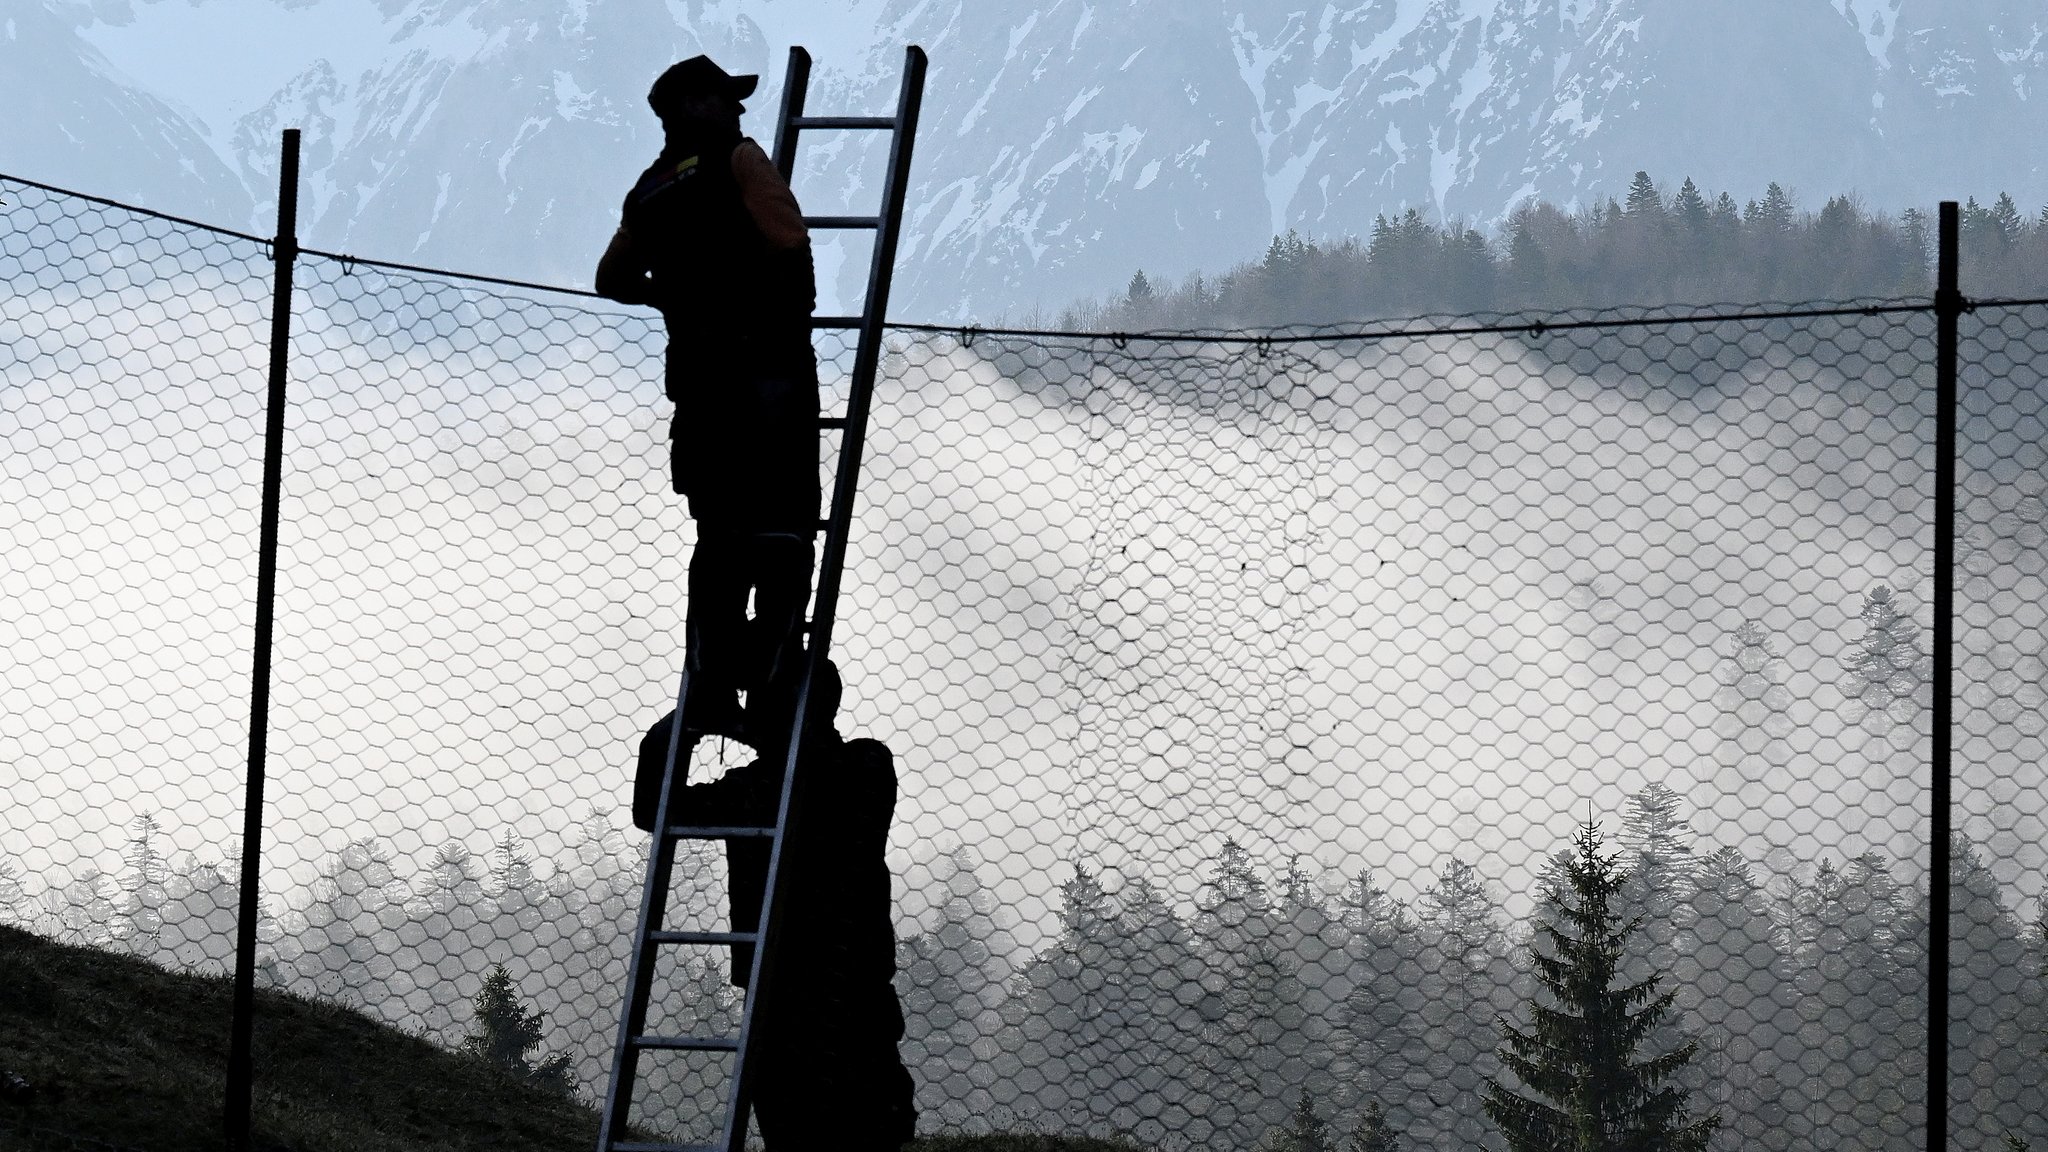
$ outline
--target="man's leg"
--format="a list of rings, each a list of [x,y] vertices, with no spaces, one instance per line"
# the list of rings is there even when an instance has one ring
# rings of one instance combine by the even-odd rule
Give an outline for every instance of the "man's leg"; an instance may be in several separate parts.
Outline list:
[[[802,667],[804,615],[810,596],[814,550],[808,538],[794,533],[760,533],[749,538],[747,546],[748,575],[753,584],[754,614],[748,636],[748,719],[751,731],[770,742],[780,741],[790,721]]]
[[[812,372],[763,376],[746,394],[755,407],[748,427],[751,450],[747,498],[750,535],[747,562],[756,602],[750,642],[749,725],[771,745],[787,738],[801,666],[803,618],[810,599],[816,529],[821,505],[817,382]]]
[[[746,600],[750,580],[744,536],[700,519],[698,537],[689,568],[689,604],[686,625],[686,663],[692,683],[684,714],[685,730],[734,737],[740,736],[740,713],[737,696],[745,656]]]

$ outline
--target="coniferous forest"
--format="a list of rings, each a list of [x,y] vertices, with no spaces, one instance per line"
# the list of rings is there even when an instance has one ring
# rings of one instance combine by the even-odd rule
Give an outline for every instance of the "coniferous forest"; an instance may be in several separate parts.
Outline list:
[[[967,849],[954,853],[937,914],[898,939],[898,979],[925,1130],[982,1125],[1127,1135],[1160,1148],[1534,1151],[1565,1130],[1604,1134],[1587,1148],[1895,1150],[1923,1148],[1928,903],[1885,857],[1817,858],[1782,869],[1694,837],[1678,795],[1651,784],[1556,847],[1525,923],[1509,918],[1502,888],[1457,856],[1398,895],[1383,876],[1266,875],[1239,842],[1217,844],[1193,907],[1175,906],[1150,877],[1105,878],[1084,859],[1065,866],[1056,929],[1032,952],[1014,950],[991,884]],[[509,835],[483,856],[452,843],[415,862],[370,839],[335,852],[305,894],[265,908],[260,959],[263,982],[330,998],[564,1089],[601,1090],[645,848],[594,814],[563,860],[540,860]],[[1951,877],[1953,962],[1950,1027],[1958,1149],[2048,1149],[2048,923],[2024,924],[1971,844],[1958,840]],[[165,828],[141,818],[119,874],[84,873],[35,892],[14,867],[0,870],[0,917],[54,937],[137,954],[170,968],[221,971],[232,959],[234,864],[164,856]],[[737,1001],[716,962],[693,962],[670,973],[663,1000],[695,1023],[730,1022]],[[719,1073],[657,1074],[649,1086],[683,1114],[718,1105]],[[713,852],[677,870],[700,877],[721,871]],[[716,885],[691,899],[719,907]],[[1628,1089],[1587,1095],[1592,1082]]]
[[[1774,182],[1753,200],[1700,189],[1688,178],[1673,191],[1638,171],[1624,200],[1607,200],[1573,212],[1539,201],[1517,207],[1490,235],[1462,221],[1432,221],[1419,208],[1376,219],[1366,238],[1313,239],[1292,232],[1274,238],[1264,257],[1212,277],[1198,273],[1170,285],[1137,271],[1124,291],[1070,306],[1059,318],[1060,328],[1107,331],[1230,328],[1339,323],[1408,316],[1730,303],[1799,302],[1924,295],[1932,291],[1936,221],[1932,210],[1872,213],[1852,195],[1835,195],[1814,209]],[[2003,192],[1986,204],[1970,198],[1961,209],[1961,279],[1966,295],[2031,298],[2048,292],[2048,206],[2030,217]]]

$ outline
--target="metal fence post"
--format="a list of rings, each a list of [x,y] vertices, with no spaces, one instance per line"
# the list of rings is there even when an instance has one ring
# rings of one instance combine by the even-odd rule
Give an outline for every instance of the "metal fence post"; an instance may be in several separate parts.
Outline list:
[[[1931,1152],[1938,1152],[1946,1146],[1949,1085],[1949,1001],[1953,686],[1956,478],[1958,320],[1965,306],[1958,284],[1959,209],[1955,201],[1944,201],[1939,205],[1937,270],[1936,425],[1933,607],[1934,688],[1932,706],[1930,911],[1928,966],[1929,994],[1927,1144]]]
[[[271,334],[251,693],[251,712],[244,829],[241,850],[237,948],[224,1114],[227,1147],[233,1152],[249,1148],[252,1105],[253,982],[259,901],[259,862],[279,518],[281,466],[293,268],[297,249],[295,232],[300,130],[288,127],[282,134],[277,228],[273,245],[274,295]]]

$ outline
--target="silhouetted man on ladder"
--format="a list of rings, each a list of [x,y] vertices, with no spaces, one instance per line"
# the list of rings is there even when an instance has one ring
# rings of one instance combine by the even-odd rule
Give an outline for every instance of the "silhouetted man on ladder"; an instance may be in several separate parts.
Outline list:
[[[684,706],[685,739],[714,733],[770,752],[786,737],[801,661],[801,634],[820,510],[817,370],[809,329],[816,292],[809,236],[797,202],[768,155],[740,132],[741,100],[754,91],[758,77],[731,75],[701,55],[667,69],[647,97],[665,130],[664,148],[625,197],[622,222],[597,268],[595,290],[611,299],[659,308],[667,325],[666,393],[676,407],[670,432],[673,489],[687,498],[699,535],[690,566],[686,658],[691,683]],[[748,593],[754,597],[754,619],[745,618]]]
[[[595,287],[608,298],[660,308],[669,332],[665,390],[676,406],[670,451],[674,488],[688,498],[699,536],[690,566],[683,746],[707,733],[740,739],[762,755],[712,782],[688,786],[679,773],[670,796],[670,822],[764,829],[776,825],[787,741],[805,656],[802,636],[820,508],[818,382],[809,331],[816,284],[808,233],[794,196],[766,153],[739,132],[740,103],[757,85],[698,55],[665,71],[648,97],[666,132],[663,151],[627,194],[621,226],[599,264]],[[768,1152],[892,1152],[913,1136],[914,1087],[896,1049],[905,1026],[893,985],[895,946],[886,845],[897,789],[891,754],[875,740],[842,741],[833,724],[841,693],[837,670],[823,658],[813,673],[801,771],[811,783],[781,848],[779,967],[773,993],[757,1011],[748,1089]],[[759,927],[770,859],[765,838],[727,839],[732,929],[750,933]],[[651,831],[668,762],[673,714],[656,723],[641,744],[634,802],[635,825]],[[734,944],[733,982],[745,988],[752,966],[752,945]]]

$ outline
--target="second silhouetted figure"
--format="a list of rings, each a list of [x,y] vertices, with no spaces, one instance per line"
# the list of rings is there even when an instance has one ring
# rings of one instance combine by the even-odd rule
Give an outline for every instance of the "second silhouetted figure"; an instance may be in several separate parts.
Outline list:
[[[914,1085],[897,1049],[906,1027],[897,994],[892,879],[885,855],[899,787],[890,750],[875,739],[842,739],[835,724],[842,684],[832,661],[820,659],[813,680],[798,789],[803,799],[783,848],[780,923],[773,991],[755,1020],[756,1052],[750,1074],[751,1096],[767,1152],[893,1152],[913,1137],[916,1117]],[[671,822],[712,826],[772,827],[781,798],[785,763],[765,756],[703,784],[677,782],[671,793]],[[771,850],[763,837],[727,839],[729,920],[736,933],[759,930]],[[648,732],[640,748],[633,819],[642,829],[652,829],[670,740],[666,717]],[[755,958],[752,945],[734,945],[732,982],[746,988]]]
[[[690,565],[686,657],[691,685],[684,709],[685,733],[727,735],[769,749],[781,740],[794,694],[820,505],[817,369],[809,333],[816,281],[808,233],[793,193],[763,149],[740,132],[741,100],[754,92],[758,77],[730,75],[703,55],[668,68],[647,97],[665,132],[664,148],[624,198],[622,223],[598,265],[595,288],[607,298],[659,308],[667,326],[666,391],[675,408],[670,434],[673,489],[687,497],[699,534]],[[754,597],[754,619],[745,616],[749,593]],[[749,693],[744,714],[737,696],[742,688]]]

